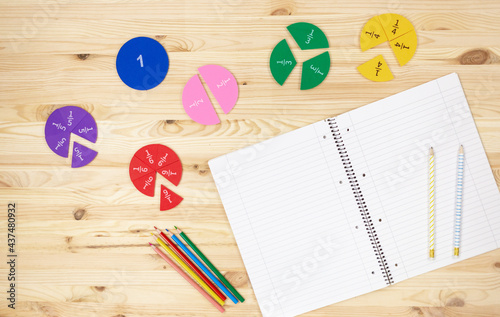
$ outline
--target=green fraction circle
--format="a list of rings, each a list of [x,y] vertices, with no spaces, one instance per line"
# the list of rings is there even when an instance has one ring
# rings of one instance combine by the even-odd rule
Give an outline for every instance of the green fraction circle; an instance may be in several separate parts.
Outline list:
[[[299,22],[288,26],[287,28],[301,50],[320,49],[329,47],[328,39],[322,30],[313,24],[305,22]],[[270,57],[270,69],[273,77],[279,85],[283,85],[288,77],[295,67],[297,63],[285,38],[274,47]],[[328,74],[330,69],[330,53],[326,51],[304,62],[302,68],[302,73],[300,89],[305,90],[311,89],[322,83]]]

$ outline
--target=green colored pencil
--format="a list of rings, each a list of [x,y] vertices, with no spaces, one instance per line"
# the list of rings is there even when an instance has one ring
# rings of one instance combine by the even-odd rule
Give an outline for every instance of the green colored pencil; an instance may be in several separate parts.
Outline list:
[[[183,231],[175,226],[174,226],[177,230],[179,234],[183,239],[195,252],[203,261],[213,272],[228,289],[232,292],[235,297],[237,297],[240,302],[244,302],[245,300],[238,292],[227,280],[217,269],[208,259],[196,246]]]

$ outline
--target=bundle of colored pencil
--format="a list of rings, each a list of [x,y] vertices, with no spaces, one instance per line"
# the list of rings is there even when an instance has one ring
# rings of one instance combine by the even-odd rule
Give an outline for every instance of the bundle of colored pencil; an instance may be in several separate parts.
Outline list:
[[[206,264],[203,264],[189,248],[173,233],[166,229],[167,235],[155,226],[158,236],[151,233],[156,238],[156,242],[178,263],[184,270],[180,268],[163,252],[153,244],[149,243],[155,252],[159,255],[205,297],[211,303],[221,312],[225,311],[223,307],[225,299],[224,293],[235,303],[242,302],[245,300],[199,249],[196,246],[183,231],[176,227],[178,233],[182,238],[200,258]],[[186,271],[191,277],[191,278],[185,273]],[[174,239],[175,243],[170,238]]]

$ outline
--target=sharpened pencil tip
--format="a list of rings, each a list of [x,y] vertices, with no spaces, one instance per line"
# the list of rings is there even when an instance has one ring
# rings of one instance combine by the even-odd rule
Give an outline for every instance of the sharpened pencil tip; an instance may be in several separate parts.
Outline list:
[[[175,226],[174,224],[174,228],[177,229],[179,229]]]
[[[152,246],[153,246],[152,243],[149,242],[149,245]]]
[[[434,155],[434,152],[433,147],[430,147],[429,151],[429,155],[432,155],[430,156]]]
[[[154,233],[151,232],[151,235],[154,236]]]
[[[461,154],[463,154],[464,153],[463,146],[464,145],[460,145],[459,152]]]
[[[166,231],[169,232],[171,232],[169,230],[165,228]]]
[[[159,229],[155,226],[153,227],[157,230]]]

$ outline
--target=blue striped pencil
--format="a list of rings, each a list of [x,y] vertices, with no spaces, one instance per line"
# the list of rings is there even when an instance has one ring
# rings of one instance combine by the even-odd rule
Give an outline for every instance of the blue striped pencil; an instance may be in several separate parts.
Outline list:
[[[457,178],[456,199],[456,209],[455,220],[454,243],[454,256],[458,256],[459,254],[460,241],[461,231],[462,209],[463,181],[464,154],[463,146],[461,145],[459,149],[458,158]]]
[[[165,229],[167,233],[184,252],[195,262],[197,266],[201,268],[206,275],[226,294],[228,298],[230,298],[235,304],[239,302],[230,291],[223,285],[205,265],[190,251],[178,237],[167,229]]]

